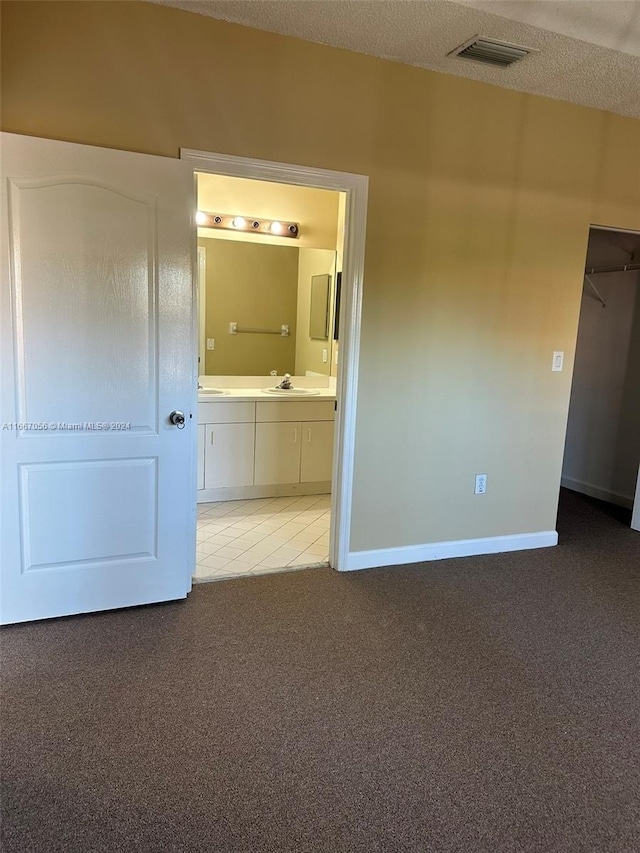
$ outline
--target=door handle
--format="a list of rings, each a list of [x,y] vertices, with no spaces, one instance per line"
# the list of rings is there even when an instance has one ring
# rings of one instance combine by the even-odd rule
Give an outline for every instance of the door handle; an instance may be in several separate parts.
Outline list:
[[[183,412],[176,410],[169,415],[169,419],[170,423],[178,427],[178,429],[183,429],[185,425],[185,416]]]

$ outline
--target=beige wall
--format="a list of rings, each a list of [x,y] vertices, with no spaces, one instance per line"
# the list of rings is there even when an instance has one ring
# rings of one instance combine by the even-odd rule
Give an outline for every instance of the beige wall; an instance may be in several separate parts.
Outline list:
[[[333,312],[335,293],[335,275],[336,251],[300,249],[298,275],[298,300],[296,350],[296,373],[303,376],[307,371],[329,375],[331,362],[333,325]],[[331,277],[331,286],[329,304],[329,331],[327,340],[312,339],[309,335],[311,280],[312,276],[327,274]],[[323,363],[322,356],[323,350],[327,351],[327,361]]]
[[[206,375],[268,375],[273,368],[281,375],[286,372],[293,373],[296,353],[296,344],[298,269],[298,247],[261,245],[255,243],[198,238],[198,245],[206,249],[206,337],[215,339],[214,351],[206,351]],[[289,337],[268,334],[229,333],[230,322],[236,322],[240,328],[278,329],[284,324],[290,325]]]
[[[3,3],[2,122],[3,130],[172,156],[186,147],[367,174],[370,181],[351,545],[354,550],[554,529],[588,226],[590,222],[640,230],[640,121],[254,30],[148,3]],[[474,473],[489,473],[489,492],[481,498],[473,497]],[[554,349],[568,353],[565,373],[549,371]]]

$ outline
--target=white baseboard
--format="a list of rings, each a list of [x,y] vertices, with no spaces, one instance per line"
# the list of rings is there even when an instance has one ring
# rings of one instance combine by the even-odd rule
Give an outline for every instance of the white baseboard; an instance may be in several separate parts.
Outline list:
[[[366,551],[349,552],[345,571],[357,570],[384,566],[401,565],[452,558],[551,547],[558,544],[558,535],[556,531],[541,531],[532,533],[443,542]]]
[[[561,485],[570,490],[629,509],[633,508],[634,500],[632,496],[625,495],[601,488],[592,484],[572,478],[563,476],[561,479]]]
[[[284,497],[331,494],[332,488],[331,481],[321,482],[239,487],[197,490],[197,503],[217,502],[265,498],[272,497]]]

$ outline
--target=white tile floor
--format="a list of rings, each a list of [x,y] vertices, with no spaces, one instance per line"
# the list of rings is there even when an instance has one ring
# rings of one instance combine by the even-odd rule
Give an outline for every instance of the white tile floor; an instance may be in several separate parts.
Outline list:
[[[196,568],[193,581],[206,581],[265,573],[328,562],[331,495],[313,495],[297,497],[273,498],[198,504]]]

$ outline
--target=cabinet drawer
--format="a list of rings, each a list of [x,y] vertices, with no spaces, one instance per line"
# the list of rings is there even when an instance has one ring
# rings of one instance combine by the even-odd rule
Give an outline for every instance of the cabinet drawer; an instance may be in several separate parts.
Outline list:
[[[198,402],[198,424],[211,423],[251,423],[255,421],[255,403],[251,402],[227,402],[211,401],[211,402]]]
[[[272,422],[281,422],[324,421],[333,420],[335,415],[335,401],[311,401],[289,400],[287,401],[261,402],[256,403],[256,421],[265,423]]]

